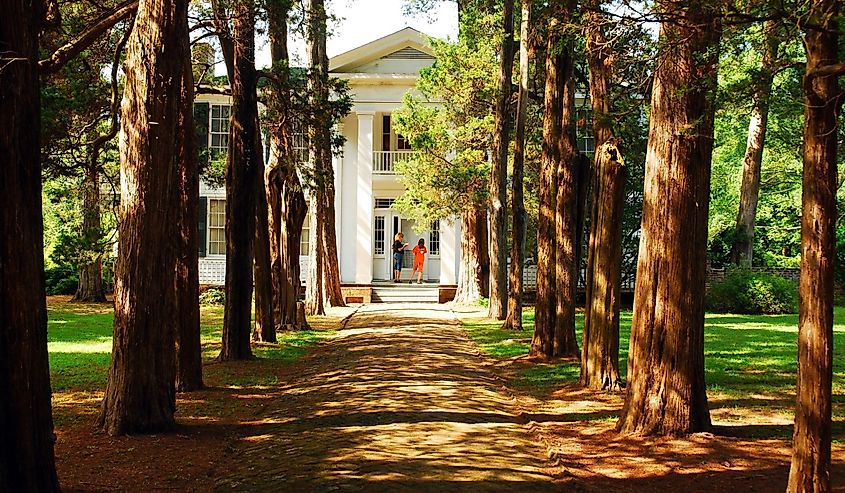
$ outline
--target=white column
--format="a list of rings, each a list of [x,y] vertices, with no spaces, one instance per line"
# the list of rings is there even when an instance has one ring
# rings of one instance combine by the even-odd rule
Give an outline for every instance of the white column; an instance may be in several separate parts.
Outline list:
[[[342,208],[342,196],[343,192],[342,181],[343,164],[344,160],[342,153],[341,155],[333,157],[334,173],[335,201],[334,205],[335,209],[335,215],[336,247],[338,252],[342,251],[341,246],[343,234],[341,214]],[[343,126],[342,122],[337,122],[335,130],[337,133],[342,135],[343,131]]]
[[[460,262],[460,239],[461,229],[460,218],[456,217],[452,222],[441,220],[440,223],[440,284],[445,285],[453,285],[457,284],[457,278]]]
[[[373,248],[373,204],[372,181],[373,159],[373,128],[374,112],[358,112],[358,141],[356,199],[357,212],[356,217],[356,243],[355,282],[359,284],[368,284],[372,282]]]

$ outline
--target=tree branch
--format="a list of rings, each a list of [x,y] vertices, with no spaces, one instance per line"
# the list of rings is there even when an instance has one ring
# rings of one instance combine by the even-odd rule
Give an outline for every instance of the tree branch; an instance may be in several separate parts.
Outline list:
[[[49,74],[54,73],[61,69],[67,62],[87,48],[107,30],[111,28],[118,22],[135,13],[138,6],[138,0],[128,0],[105,15],[71,41],[59,48],[47,58],[39,61],[39,67],[42,74]]]
[[[838,62],[840,63],[829,64],[820,66],[808,73],[808,77],[817,77],[836,76],[840,76],[845,75],[845,62]]]

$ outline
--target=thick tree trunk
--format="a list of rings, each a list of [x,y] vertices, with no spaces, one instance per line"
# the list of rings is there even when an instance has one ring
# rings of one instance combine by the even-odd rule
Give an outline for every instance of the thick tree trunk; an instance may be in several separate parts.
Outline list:
[[[179,312],[177,285],[179,262],[176,254],[180,241],[180,168],[182,164],[179,124],[192,121],[190,101],[184,101],[187,91],[182,89],[189,71],[190,56],[187,18],[188,2],[184,0],[142,0],[127,49],[126,76],[121,121],[121,167],[122,185],[119,236],[119,252],[115,269],[115,314],[112,357],[99,423],[111,435],[169,430],[174,428],[176,364],[175,346]]]
[[[619,370],[619,352],[620,292],[622,240],[622,218],[624,206],[626,170],[621,154],[613,141],[608,141],[596,150],[595,178],[594,182],[586,286],[586,300],[581,362],[580,385],[599,390],[620,390],[624,387]]]
[[[300,294],[300,242],[304,220],[307,214],[307,205],[297,173],[292,143],[293,131],[290,104],[289,69],[287,16],[291,6],[290,2],[267,3],[268,22],[268,32],[275,79],[271,81],[269,112],[271,127],[269,138],[270,152],[267,176],[268,223],[273,297],[273,314],[276,330],[306,329],[308,324],[299,325],[297,315],[297,306]]]
[[[586,15],[587,55],[589,70],[593,128],[596,144],[595,163],[592,175],[592,200],[590,222],[591,228],[588,246],[588,263],[585,283],[586,291],[585,316],[582,346],[580,384],[594,389],[619,390],[624,387],[619,370],[619,311],[621,270],[622,218],[624,207],[626,170],[621,153],[612,138],[609,85],[612,69],[608,54],[608,44],[602,29],[604,17],[596,11],[601,2],[594,1]]]
[[[183,106],[179,121],[180,163],[179,176],[180,182],[179,205],[180,217],[178,241],[177,300],[179,314],[176,341],[177,361],[176,390],[182,392],[198,390],[203,387],[202,368],[202,355],[200,329],[198,249],[199,179],[199,171],[197,151],[194,138],[193,101],[194,103],[193,78],[190,65],[186,65],[182,89],[183,97],[181,102]]]
[[[759,78],[755,82],[751,114],[748,131],[747,144],[743,160],[743,169],[739,208],[736,221],[735,234],[731,254],[732,262],[737,265],[751,266],[753,262],[753,248],[757,207],[760,187],[762,157],[764,148],[769,110],[769,102],[773,83],[775,64],[778,57],[779,41],[776,21],[770,21],[765,24],[765,35],[764,50]]]
[[[575,106],[572,47],[571,43],[567,43],[562,51],[561,74],[564,79],[563,109],[559,145],[560,158],[557,164],[556,174],[555,225],[555,291],[556,299],[554,331],[554,356],[575,357],[580,356],[575,329],[575,312],[577,277],[576,253],[577,231],[576,223],[577,203],[577,174],[580,159],[575,139],[574,110]],[[566,20],[572,11],[570,6],[567,10]]]
[[[309,129],[310,144],[309,159],[315,176],[316,220],[315,226],[318,231],[317,254],[321,256],[319,267],[322,277],[322,291],[328,306],[345,306],[341,288],[338,262],[335,211],[335,190],[331,146],[331,131],[328,110],[329,97],[328,76],[328,59],[326,51],[327,19],[324,0],[307,0],[307,39],[310,68],[308,83],[309,87],[309,104],[316,112]]]
[[[480,222],[485,222],[483,211],[479,212],[475,209],[470,209],[461,215],[461,251],[457,288],[454,303],[468,305],[477,303],[485,293],[485,280],[490,276],[485,272],[483,259],[484,255],[483,243],[485,243],[486,234],[483,238],[479,236]]]
[[[542,155],[539,183],[539,215],[537,227],[537,285],[535,315],[535,329],[530,350],[530,356],[538,358],[552,358],[555,354],[554,350],[556,310],[555,229],[557,177],[557,167],[560,157],[561,120],[565,78],[563,70],[563,57],[556,53],[560,37],[553,22],[547,42],[545,83]]]
[[[509,149],[509,123],[514,50],[514,21],[513,16],[514,0],[503,0],[504,37],[500,49],[500,70],[494,115],[495,119],[493,138],[493,147],[494,153],[491,171],[490,191],[491,203],[490,232],[490,296],[488,317],[503,321],[507,314],[508,293],[507,258],[507,216],[506,212],[507,194],[507,173]]]
[[[263,161],[263,155],[259,154],[262,171],[256,174],[255,242],[254,249],[255,305],[255,318],[253,336],[253,340],[267,342],[276,342],[276,328],[273,315],[272,282],[270,248],[267,189]],[[260,133],[256,132],[256,145],[257,149],[261,150]]]
[[[677,435],[707,430],[711,427],[704,377],[704,303],[710,176],[713,142],[714,107],[720,26],[718,7],[705,5],[690,10],[687,4],[676,0],[658,2],[658,9],[676,14],[661,24],[661,46],[654,78],[648,149],[646,161],[642,231],[636,283],[628,369],[628,390],[617,428],[626,433]]]
[[[253,283],[253,254],[255,231],[255,210],[256,174],[263,173],[260,152],[256,145],[258,114],[257,101],[254,39],[255,33],[255,7],[252,0],[242,0],[233,5],[234,21],[234,76],[231,82],[233,103],[226,171],[226,262],[225,305],[222,347],[219,359],[224,361],[253,358],[250,346]]]
[[[803,83],[805,94],[805,118],[802,214],[802,259],[799,286],[800,305],[799,318],[797,397],[793,442],[793,452],[787,492],[821,493],[830,491],[832,362],[833,346],[833,314],[837,171],[837,123],[843,99],[837,75],[818,75],[813,72],[839,62],[837,48],[841,40],[837,21],[841,13],[841,3],[835,0],[815,0],[811,5],[804,40],[807,62]]]
[[[514,330],[523,330],[522,319],[524,290],[523,279],[525,255],[525,234],[526,224],[524,198],[525,121],[528,97],[529,67],[529,56],[528,52],[531,0],[522,0],[520,35],[520,78],[515,127],[514,158],[513,164],[511,201],[512,227],[511,260],[509,279],[508,311],[504,328]]]
[[[100,188],[98,163],[92,163],[86,169],[83,186],[83,209],[82,234],[91,258],[79,267],[79,281],[74,300],[82,302],[100,302],[105,301],[105,295],[102,283],[102,256],[99,246],[102,240],[100,210]]]
[[[59,492],[59,486],[55,470],[53,429],[47,345],[47,317],[44,276],[40,154],[40,100],[38,66],[38,38],[42,13],[41,2],[33,0],[14,0],[4,3],[4,11],[0,19],[0,44],[3,48],[4,67],[0,72],[0,146],[0,250],[0,393],[3,397],[0,407],[0,491],[18,491]]]

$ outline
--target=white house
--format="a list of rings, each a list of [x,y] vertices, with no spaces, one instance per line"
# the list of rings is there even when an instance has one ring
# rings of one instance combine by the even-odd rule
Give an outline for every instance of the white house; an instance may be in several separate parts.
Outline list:
[[[460,221],[436,221],[417,234],[413,221],[402,217],[392,206],[394,199],[404,192],[392,165],[414,152],[404,138],[396,133],[391,122],[391,113],[401,105],[404,95],[413,89],[421,69],[434,64],[434,56],[423,34],[411,28],[407,28],[334,57],[329,61],[331,76],[348,80],[354,104],[351,113],[340,122],[340,130],[346,139],[342,155],[334,159],[336,194],[336,224],[341,281],[349,289],[366,288],[391,279],[391,245],[395,233],[401,231],[412,246],[422,237],[429,249],[423,277],[431,287],[441,286],[447,290],[456,284],[460,250]],[[225,277],[225,190],[201,184],[200,241],[200,284],[223,284]],[[197,103],[208,103],[208,148],[225,151],[228,137],[229,96],[202,95],[197,97]],[[407,252],[402,279],[410,279],[412,254]],[[307,229],[303,234],[301,265],[307,266]]]

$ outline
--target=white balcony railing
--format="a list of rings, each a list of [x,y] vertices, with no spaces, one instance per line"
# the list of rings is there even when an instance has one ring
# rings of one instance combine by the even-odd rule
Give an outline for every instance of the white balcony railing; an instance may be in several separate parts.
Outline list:
[[[392,151],[373,151],[373,174],[391,174],[395,173],[394,166],[396,162],[407,160],[416,154],[416,151],[410,150],[396,150]]]

